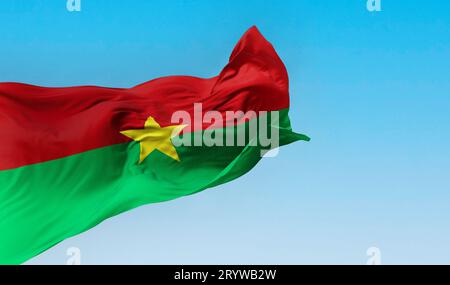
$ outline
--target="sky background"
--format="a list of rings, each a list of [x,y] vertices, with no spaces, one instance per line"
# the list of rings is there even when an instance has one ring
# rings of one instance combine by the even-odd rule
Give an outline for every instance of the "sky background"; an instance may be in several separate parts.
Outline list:
[[[294,130],[309,135],[313,140],[284,146],[277,157],[264,159],[248,174],[232,182],[194,195],[169,202],[144,206],[115,217],[80,235],[63,242],[28,262],[28,264],[66,264],[68,247],[78,247],[81,251],[81,263],[87,264],[364,264],[368,261],[366,250],[370,247],[380,248],[382,264],[450,264],[450,79],[450,1],[381,0],[382,12],[370,12],[366,8],[366,0],[219,1],[81,0],[81,12],[67,12],[65,0],[1,0],[0,5],[0,80],[48,86],[98,85],[114,87],[130,87],[157,77],[171,75],[216,76],[226,63],[235,44],[248,28],[255,24],[274,46],[288,68],[291,85],[291,119]]]

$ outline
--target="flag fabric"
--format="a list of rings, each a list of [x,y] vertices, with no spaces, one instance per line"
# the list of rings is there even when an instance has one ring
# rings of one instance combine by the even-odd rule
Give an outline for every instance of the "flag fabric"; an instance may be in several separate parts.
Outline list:
[[[278,133],[279,147],[299,140],[310,140],[307,136],[292,132],[288,116],[289,103],[288,76],[285,67],[272,46],[259,32],[255,26],[244,34],[234,49],[228,63],[218,76],[207,79],[185,76],[173,76],[156,79],[131,88],[109,88],[90,86],[59,88],[49,88],[16,83],[0,83],[0,264],[21,264],[65,239],[86,231],[108,218],[141,205],[165,201],[192,194],[234,179],[248,172],[261,158],[264,147],[257,137],[263,125],[267,125],[273,134]],[[237,139],[228,140],[224,134],[243,133],[240,144],[236,143]],[[220,114],[225,119],[230,111],[246,115],[223,120],[219,125]],[[258,134],[251,135],[251,122],[258,122]],[[277,120],[273,119],[272,112],[277,112]]]

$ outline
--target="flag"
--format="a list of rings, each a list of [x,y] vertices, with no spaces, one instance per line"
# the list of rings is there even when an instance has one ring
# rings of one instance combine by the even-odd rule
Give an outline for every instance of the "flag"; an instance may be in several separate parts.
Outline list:
[[[271,44],[260,34],[255,26],[243,35],[234,49],[228,63],[217,77],[205,79],[188,76],[170,76],[149,81],[131,88],[110,88],[91,86],[56,88],[41,87],[17,83],[0,83],[0,264],[20,264],[68,238],[88,230],[106,219],[141,205],[165,201],[192,194],[230,181],[248,172],[268,150],[300,140],[310,140],[307,136],[292,132],[288,116],[289,100],[287,71]]]

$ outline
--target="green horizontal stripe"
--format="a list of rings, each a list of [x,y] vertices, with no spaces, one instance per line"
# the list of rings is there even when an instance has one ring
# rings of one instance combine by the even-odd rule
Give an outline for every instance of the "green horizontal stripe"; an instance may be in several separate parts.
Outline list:
[[[0,172],[0,264],[20,264],[63,240],[87,230],[108,218],[144,204],[166,201],[190,194],[227,182],[248,172],[260,159],[261,146],[249,146],[251,138],[246,138],[246,146],[216,146],[212,147],[186,146],[176,147],[182,161],[178,162],[157,151],[150,154],[142,164],[137,163],[139,155],[139,144],[135,142],[110,146],[52,161]],[[291,132],[286,109],[280,115],[281,122],[280,133],[280,146],[299,140],[308,140],[308,137]]]

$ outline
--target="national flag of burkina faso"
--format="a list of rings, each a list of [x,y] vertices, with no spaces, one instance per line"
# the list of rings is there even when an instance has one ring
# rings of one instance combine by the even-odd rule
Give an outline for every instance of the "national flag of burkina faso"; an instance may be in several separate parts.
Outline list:
[[[255,26],[244,34],[234,49],[228,63],[218,76],[207,79],[185,76],[173,76],[156,79],[128,89],[87,86],[62,88],[50,88],[14,83],[0,83],[0,264],[20,264],[64,240],[89,229],[106,219],[141,205],[165,201],[192,194],[230,181],[246,173],[256,165],[266,150],[301,140],[309,141],[308,137],[292,131],[288,117],[289,101],[287,70],[271,44],[260,34]],[[268,134],[261,135],[266,129]]]

